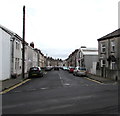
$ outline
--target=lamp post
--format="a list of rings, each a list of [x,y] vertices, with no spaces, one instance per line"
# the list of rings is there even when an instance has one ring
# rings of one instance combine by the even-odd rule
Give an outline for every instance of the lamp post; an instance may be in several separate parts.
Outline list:
[[[23,36],[22,43],[23,47],[22,52],[22,76],[23,80],[25,77],[24,73],[25,65],[25,61],[24,63],[25,59],[25,6],[23,6]]]

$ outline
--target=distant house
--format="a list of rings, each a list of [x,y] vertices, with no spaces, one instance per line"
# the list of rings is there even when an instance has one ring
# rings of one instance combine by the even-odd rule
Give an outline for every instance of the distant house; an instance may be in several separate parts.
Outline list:
[[[73,53],[72,51],[71,62],[71,66],[76,67],[77,66],[76,61],[76,56],[79,49],[76,49]]]
[[[41,50],[36,48],[34,49],[37,53],[37,59],[36,60],[38,61],[37,65],[41,67],[44,67],[45,66],[44,61],[44,55],[41,51]]]
[[[40,67],[44,67],[45,65],[44,59],[44,55],[41,51],[40,53],[40,57],[39,60],[40,58],[39,64],[40,62]]]
[[[116,30],[111,33],[107,34],[108,35],[101,37],[103,38],[98,39],[99,59],[99,65],[100,71],[99,75],[103,77],[110,78],[116,80],[120,80],[120,29],[119,29],[117,30]]]
[[[78,50],[79,49],[77,49],[73,51],[66,60],[66,65],[67,67],[71,66],[76,67],[77,66],[76,61],[76,57]]]
[[[37,66],[38,62],[37,64],[38,60],[37,57],[37,53],[32,46],[27,46],[26,52],[27,54],[26,53],[27,57],[27,70],[31,69],[30,68],[30,67]]]
[[[96,65],[98,61],[98,49],[96,48],[87,48],[83,47],[85,48],[81,48],[78,50],[77,57],[77,65],[81,67],[86,67],[89,73],[96,74]]]

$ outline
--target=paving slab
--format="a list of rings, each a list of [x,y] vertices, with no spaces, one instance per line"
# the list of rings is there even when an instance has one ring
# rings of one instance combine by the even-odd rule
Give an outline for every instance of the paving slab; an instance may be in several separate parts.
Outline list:
[[[0,81],[0,91],[2,91],[11,87],[25,80],[26,79],[28,78],[23,79],[22,76],[18,76],[17,78],[12,78],[2,81]]]
[[[102,83],[112,83],[116,82],[116,81],[109,78],[106,78],[95,75],[89,74],[88,78],[98,81]]]

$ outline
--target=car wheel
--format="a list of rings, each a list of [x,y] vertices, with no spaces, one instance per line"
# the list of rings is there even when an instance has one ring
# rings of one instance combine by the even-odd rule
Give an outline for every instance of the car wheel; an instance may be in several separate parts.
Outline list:
[[[74,76],[76,76],[76,73],[74,73]]]

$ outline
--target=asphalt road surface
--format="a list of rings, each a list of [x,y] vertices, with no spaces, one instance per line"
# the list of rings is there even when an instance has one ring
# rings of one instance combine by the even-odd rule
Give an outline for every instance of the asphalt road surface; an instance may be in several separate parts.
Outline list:
[[[88,78],[74,76],[68,72],[66,71],[61,70],[57,71],[52,70],[46,73],[43,78],[33,78],[29,81],[22,85],[14,89],[7,93],[2,95],[2,113],[5,114],[118,114],[118,85],[114,83],[102,84],[86,79]]]

